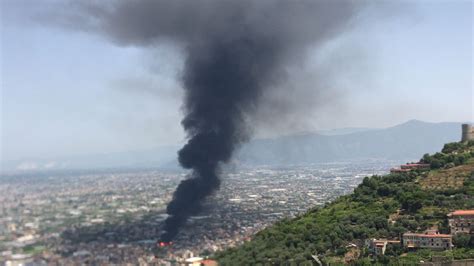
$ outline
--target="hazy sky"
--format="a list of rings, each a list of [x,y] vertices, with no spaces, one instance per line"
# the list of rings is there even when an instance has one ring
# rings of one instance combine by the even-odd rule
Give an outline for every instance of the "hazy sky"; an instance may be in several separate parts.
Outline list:
[[[38,7],[40,1],[23,2],[20,7],[14,0],[2,0],[1,8],[1,160],[9,160],[32,158],[45,158],[70,155],[148,149],[162,145],[183,143],[184,135],[180,123],[181,89],[176,77],[183,63],[181,54],[171,43],[152,48],[153,52],[137,47],[119,47],[99,36],[85,32],[36,24],[25,19],[27,11]],[[472,121],[474,116],[472,39],[473,35],[472,1],[418,1],[386,15],[387,19],[362,19],[348,32],[332,41],[309,57],[297,82],[287,85],[311,87],[315,82],[323,82],[326,74],[335,80],[334,89],[323,94],[313,93],[299,104],[300,95],[293,100],[288,92],[288,120],[271,130],[265,122],[256,122],[256,135],[263,136],[288,133],[294,131],[349,127],[386,127],[412,119],[437,122],[446,121]],[[328,73],[318,73],[318,64],[323,61],[336,62]],[[305,113],[305,117],[292,124],[292,119]]]

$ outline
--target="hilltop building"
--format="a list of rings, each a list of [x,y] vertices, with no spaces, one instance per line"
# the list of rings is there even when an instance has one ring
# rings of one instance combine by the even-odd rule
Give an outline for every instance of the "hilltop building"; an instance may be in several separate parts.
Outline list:
[[[472,125],[468,124],[462,124],[462,137],[461,142],[466,142],[472,140],[474,140],[474,128]]]
[[[404,173],[412,171],[409,169],[403,169],[395,168],[391,168],[390,171],[390,173]]]
[[[393,173],[402,173],[409,172],[413,170],[429,170],[430,168],[430,164],[420,163],[408,163],[404,165],[399,166],[401,167],[399,168],[394,168],[390,169],[390,172]]]
[[[420,163],[408,163],[404,165],[401,165],[400,167],[401,169],[418,170],[429,170],[430,168],[430,164]]]
[[[422,233],[423,234],[417,233],[404,233],[402,238],[403,246],[409,248],[427,248],[435,250],[445,250],[453,248],[452,239],[452,235],[444,234]]]
[[[448,220],[452,235],[453,234],[463,233],[474,234],[474,210],[457,210],[448,214]]]

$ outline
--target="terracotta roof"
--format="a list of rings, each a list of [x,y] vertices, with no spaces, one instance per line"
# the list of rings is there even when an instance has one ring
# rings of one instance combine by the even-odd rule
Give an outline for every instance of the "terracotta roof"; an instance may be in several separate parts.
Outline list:
[[[211,266],[216,266],[218,265],[217,261],[208,259],[204,260],[201,262],[201,264]]]
[[[454,215],[474,215],[474,210],[457,210],[455,211],[449,214]]]

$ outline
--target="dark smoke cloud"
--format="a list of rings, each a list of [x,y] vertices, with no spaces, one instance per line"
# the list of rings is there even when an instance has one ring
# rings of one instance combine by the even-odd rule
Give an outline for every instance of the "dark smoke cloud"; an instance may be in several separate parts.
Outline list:
[[[263,95],[286,79],[290,67],[303,60],[309,47],[316,48],[340,33],[348,26],[361,6],[362,1],[324,1],[248,0],[228,1],[211,0],[191,1],[149,0],[129,1],[94,2],[75,4],[66,9],[62,16],[55,16],[54,23],[99,33],[120,45],[131,45],[151,48],[159,42],[174,42],[180,46],[185,56],[184,68],[180,78],[185,92],[183,126],[187,134],[187,143],[179,152],[179,162],[184,168],[192,170],[187,179],[181,182],[167,208],[169,216],[165,223],[165,233],[161,240],[168,241],[173,239],[187,219],[200,211],[202,201],[219,187],[219,168],[221,164],[229,161],[235,149],[249,138],[251,128],[246,122],[248,117],[255,113]]]

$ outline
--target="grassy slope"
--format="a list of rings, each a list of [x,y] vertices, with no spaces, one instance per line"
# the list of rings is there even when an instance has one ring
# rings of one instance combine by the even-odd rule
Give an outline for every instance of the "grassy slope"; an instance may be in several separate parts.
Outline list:
[[[356,263],[363,264],[370,261],[363,249],[354,248],[350,250],[347,246],[351,242],[363,247],[363,241],[368,238],[381,238],[398,239],[403,232],[419,232],[435,226],[442,232],[448,233],[446,214],[454,209],[474,209],[474,159],[469,158],[474,154],[474,142],[465,145],[453,144],[439,153],[431,156],[425,155],[423,161],[432,164],[434,170],[366,177],[361,185],[356,188],[353,194],[341,197],[322,208],[315,208],[296,218],[283,220],[255,235],[252,240],[238,247],[216,254],[216,257],[222,265],[255,265],[282,264],[311,265],[312,255],[316,254],[324,262],[343,262],[348,260],[351,253],[362,254]],[[426,250],[408,253],[401,248],[396,247],[388,251],[386,256],[377,259],[378,263],[401,262],[412,263],[428,259],[433,255],[449,258],[474,258],[473,239],[467,248],[456,248],[451,251],[441,252],[433,252]]]

